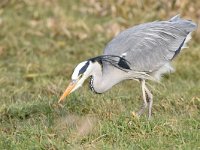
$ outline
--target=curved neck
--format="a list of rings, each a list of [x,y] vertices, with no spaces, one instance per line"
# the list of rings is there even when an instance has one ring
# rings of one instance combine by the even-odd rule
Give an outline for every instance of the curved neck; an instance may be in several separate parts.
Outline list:
[[[102,65],[100,63],[96,62],[93,63],[93,68],[91,73],[92,77],[90,81],[90,86],[93,91],[97,93],[102,93],[108,90],[114,85],[118,83],[122,80],[123,80],[121,74],[122,72],[117,69],[113,67],[106,68],[102,68]]]

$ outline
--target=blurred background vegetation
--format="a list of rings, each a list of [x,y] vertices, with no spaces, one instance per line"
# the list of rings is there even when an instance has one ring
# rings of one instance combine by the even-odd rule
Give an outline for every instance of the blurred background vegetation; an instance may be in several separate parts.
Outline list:
[[[194,32],[193,38],[189,44],[190,48],[183,51],[174,63],[177,69],[176,73],[165,77],[162,84],[153,84],[151,88],[155,95],[154,114],[154,118],[152,122],[148,122],[145,117],[138,120],[132,117],[130,112],[140,107],[141,100],[139,84],[135,83],[125,82],[103,95],[95,95],[85,87],[81,89],[69,97],[63,108],[59,108],[56,104],[58,98],[67,85],[72,71],[76,64],[84,60],[101,54],[107,42],[115,36],[121,31],[129,27],[142,23],[157,20],[168,20],[173,16],[179,14],[184,18],[192,20],[198,24],[200,23],[200,0],[143,0],[88,0],[0,0],[0,133],[0,149],[63,149],[67,148],[76,149],[129,149],[196,149],[200,148],[199,132],[200,124],[200,69],[200,27]]]

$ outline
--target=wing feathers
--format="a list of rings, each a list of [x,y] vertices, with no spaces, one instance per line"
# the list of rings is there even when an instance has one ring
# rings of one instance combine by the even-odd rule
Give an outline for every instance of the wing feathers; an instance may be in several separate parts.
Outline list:
[[[167,63],[175,57],[185,45],[189,38],[188,34],[195,30],[197,26],[192,21],[181,19],[179,14],[168,21],[159,21],[148,23],[143,24],[127,29],[122,32],[110,42],[109,42],[104,51],[104,55],[116,55],[121,56],[124,52],[127,55],[124,57],[130,64],[131,69],[138,71],[142,71],[147,72],[150,70],[155,70]]]

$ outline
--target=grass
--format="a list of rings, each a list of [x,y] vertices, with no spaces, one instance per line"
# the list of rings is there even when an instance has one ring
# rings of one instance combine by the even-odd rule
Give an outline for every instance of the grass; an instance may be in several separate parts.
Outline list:
[[[33,1],[25,0],[1,0],[0,5],[0,102],[0,149],[183,149],[187,150],[192,149],[200,149],[200,69],[200,44],[199,28],[195,33],[191,42],[189,49],[185,49],[173,63],[176,69],[175,73],[165,76],[160,84],[150,82],[148,83],[154,95],[153,116],[152,120],[148,121],[145,115],[138,119],[134,118],[131,113],[139,108],[142,101],[141,96],[140,85],[136,82],[131,82],[127,81],[119,84],[103,95],[96,95],[89,91],[87,85],[80,89],[69,97],[62,108],[57,105],[58,98],[67,85],[71,74],[75,65],[84,60],[101,54],[104,47],[107,42],[120,31],[133,25],[158,19],[163,21],[180,12],[186,18],[190,18],[199,24],[199,11],[200,3],[196,1],[183,0],[180,4],[179,1],[167,2],[150,0],[152,1],[101,1],[97,2],[92,0],[73,1],[55,0],[37,0]]]

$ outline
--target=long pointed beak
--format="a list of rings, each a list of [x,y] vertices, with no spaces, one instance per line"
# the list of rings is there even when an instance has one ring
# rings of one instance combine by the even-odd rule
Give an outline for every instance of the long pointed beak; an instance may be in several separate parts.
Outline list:
[[[64,100],[64,98],[68,96],[74,88],[76,85],[76,83],[75,82],[71,82],[68,86],[67,88],[60,98],[58,102],[59,103]]]

